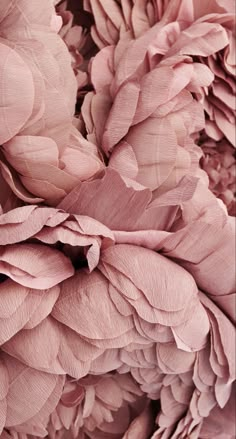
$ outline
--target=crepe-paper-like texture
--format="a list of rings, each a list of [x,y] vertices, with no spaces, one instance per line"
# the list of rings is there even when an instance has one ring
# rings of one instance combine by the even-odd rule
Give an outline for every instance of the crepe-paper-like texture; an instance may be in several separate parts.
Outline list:
[[[100,171],[103,166],[97,152],[96,146],[86,141],[73,123],[73,117],[75,109],[77,85],[71,66],[70,56],[63,42],[50,23],[52,18],[56,15],[53,6],[46,0],[40,4],[36,1],[30,3],[25,0],[13,1],[1,21],[2,69],[1,79],[4,90],[3,102],[1,104],[1,129],[0,140],[3,156],[1,163],[2,174],[14,193],[25,202],[34,202],[47,201],[50,205],[61,199],[80,181],[89,178]],[[41,23],[37,22],[39,15]]]
[[[0,439],[235,439],[235,433],[236,317],[235,272],[236,235],[235,218],[235,6],[233,0],[53,0],[0,0],[0,376]]]
[[[96,54],[98,50],[93,40],[89,30],[93,22],[92,14],[90,16],[83,8],[82,1],[73,0],[69,2],[67,0],[60,3],[56,9],[58,15],[61,16],[62,21],[62,25],[59,31],[59,34],[67,46],[71,56],[72,67],[76,76],[77,81],[78,99],[84,97],[90,85],[90,80],[88,70],[89,62],[90,58]],[[77,20],[75,23],[75,16]]]
[[[171,23],[175,23],[174,32],[172,28],[172,39],[169,39],[169,45],[176,41],[180,29],[186,32],[183,42],[187,43],[186,37],[191,39],[191,55],[199,56],[199,61],[209,67],[214,75],[214,80],[211,86],[201,93],[204,104],[204,108],[208,116],[206,123],[206,132],[215,140],[219,140],[225,136],[235,147],[235,101],[234,97],[235,91],[235,82],[234,78],[235,72],[235,26],[234,22],[235,8],[234,2],[230,0],[214,0],[207,2],[200,2],[196,0],[143,0],[117,1],[85,0],[85,8],[94,15],[95,21],[91,34],[95,42],[100,49],[118,43],[120,39],[130,39],[137,38],[144,34],[159,21],[164,26]],[[206,37],[208,41],[208,49],[204,48],[187,29],[192,23],[196,23],[194,27],[201,31],[197,34],[193,31],[198,39],[204,28],[208,30]],[[220,31],[220,27],[226,30],[227,35],[224,49],[217,45],[224,43],[218,39],[217,33]],[[209,53],[210,46],[214,50]],[[180,49],[181,43],[177,45]],[[197,53],[192,53],[197,49]]]
[[[235,162],[235,150],[226,139],[217,142],[208,137],[200,139],[200,142],[204,155],[201,161],[201,166],[207,173],[209,177],[209,187],[216,196],[223,200],[228,209],[230,215],[235,216],[236,214],[236,182],[235,177],[236,173]]]

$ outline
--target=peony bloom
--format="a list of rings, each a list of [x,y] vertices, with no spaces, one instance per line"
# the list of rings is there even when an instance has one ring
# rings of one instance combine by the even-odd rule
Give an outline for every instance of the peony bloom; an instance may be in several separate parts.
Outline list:
[[[82,109],[82,113],[86,126],[89,140],[97,144],[102,151],[110,167],[117,170],[126,178],[131,178],[143,186],[151,188],[155,197],[174,187],[184,175],[197,175],[205,179],[204,173],[199,171],[200,148],[195,145],[192,135],[205,127],[202,105],[192,96],[200,94],[203,87],[209,87],[214,77],[209,68],[194,60],[199,56],[209,56],[227,45],[228,39],[225,29],[221,26],[213,24],[194,23],[183,29],[177,21],[167,23],[163,21],[157,24],[136,40],[121,39],[116,47],[112,46],[103,48],[91,63],[91,78],[95,91],[87,94]]]
[[[21,15],[19,1],[17,9],[13,0],[10,7],[6,12],[0,10],[3,17],[0,24],[2,75],[1,79],[5,92],[2,104],[0,139],[2,153],[1,168],[2,175],[17,197],[28,203],[35,203],[45,201],[49,204],[55,205],[81,181],[91,178],[103,168],[103,164],[94,145],[86,141],[76,127],[73,118],[75,109],[77,84],[71,68],[70,57],[65,45],[55,31],[51,29],[51,18],[56,15],[53,6],[47,1],[39,4],[34,2],[24,8],[24,15]],[[39,24],[36,19],[40,15],[42,17]],[[13,27],[8,25],[14,23]]]
[[[152,417],[147,407],[147,400],[144,394],[129,374],[120,375],[116,373],[99,376],[95,376],[89,375],[79,381],[68,379],[65,386],[59,403],[56,409],[51,415],[48,430],[50,439],[56,438],[64,431],[68,430],[67,435],[73,438],[84,437],[93,438],[97,438],[103,435],[116,438],[123,436],[127,429],[132,429],[133,426],[129,427],[132,422],[137,424],[139,422],[138,430],[139,434],[145,433],[145,438],[152,430]]]
[[[235,200],[235,173],[233,152],[235,104],[232,97],[235,90],[234,31],[233,0],[213,0],[199,4],[198,0],[86,0],[48,1],[0,0],[0,77],[2,89],[0,102],[0,439],[7,439],[179,439],[233,439],[234,418],[235,354],[235,224],[232,216]]]
[[[198,292],[193,278],[183,269],[176,264],[148,249],[123,244],[112,246],[102,251],[100,263],[93,273],[89,275],[84,271],[77,274],[76,282],[72,279],[66,282],[58,300],[53,309],[52,316],[84,338],[88,343],[101,349],[106,346],[105,352],[92,360],[90,367],[90,373],[98,375],[117,369],[122,373],[130,372],[141,385],[141,389],[154,399],[160,398],[162,410],[157,419],[161,432],[167,428],[170,439],[176,424],[184,415],[190,404],[191,416],[194,421],[186,429],[188,435],[194,426],[200,425],[214,407],[218,405],[223,408],[230,397],[233,379],[235,379],[234,328],[229,319],[203,294]],[[219,363],[220,357],[224,358],[224,362]],[[168,410],[174,404],[175,410]],[[171,283],[175,278],[175,288]],[[96,320],[92,322],[92,317],[96,316]],[[148,275],[146,269],[147,264],[149,268]],[[102,324],[106,318],[106,325]]]
[[[198,62],[208,67],[214,75],[214,80],[211,84],[205,85],[200,94],[207,115],[206,126],[206,133],[213,139],[219,141],[225,136],[231,143],[235,145],[235,84],[235,6],[233,1],[214,0],[210,2],[201,2],[194,0],[174,0],[170,1],[160,0],[145,0],[125,2],[110,1],[109,5],[98,0],[93,2],[86,0],[85,9],[93,13],[96,22],[92,30],[92,37],[100,49],[113,45],[131,38],[137,38],[144,34],[159,21],[162,26],[170,25],[174,23],[185,33],[190,26],[212,29],[215,27],[216,34],[212,33],[212,38],[208,32],[209,45],[216,45],[211,53],[190,53],[198,56]],[[224,37],[225,43],[223,47],[217,47],[217,32],[220,28],[225,29],[227,36]],[[173,31],[171,42],[176,42],[176,36]]]
[[[57,208],[38,206],[23,206],[1,215],[0,254],[0,269],[3,276],[1,285],[0,308],[2,313],[1,334],[1,347],[3,355],[8,355],[13,366],[16,361],[30,369],[51,377],[67,375],[76,380],[81,380],[88,374],[99,376],[118,369],[122,375],[130,372],[150,399],[160,399],[161,407],[171,402],[168,376],[176,375],[176,387],[181,389],[179,398],[173,389],[176,408],[170,420],[168,408],[158,415],[159,429],[168,428],[172,430],[191,399],[198,408],[201,393],[213,394],[215,398],[206,400],[206,410],[197,415],[190,413],[199,426],[207,413],[216,406],[224,407],[230,396],[233,377],[233,351],[226,340],[232,341],[233,327],[226,314],[232,316],[233,292],[232,259],[233,229],[225,211],[212,194],[197,179],[185,177],[175,188],[153,201],[149,189],[135,190],[114,171],[108,169],[102,179],[82,183],[69,194]],[[99,405],[88,422],[82,421],[88,437],[95,438],[101,429],[108,434],[117,431],[117,437],[121,437],[119,416],[114,418],[114,427],[110,422],[112,417]],[[19,432],[34,434],[44,427],[54,408],[48,405],[42,422],[28,415],[16,424],[7,425]],[[143,428],[146,432],[150,412],[141,414],[142,410],[130,416],[134,423],[123,425],[122,435]],[[204,378],[197,376],[199,355],[209,359],[212,379],[204,388],[198,383]],[[51,436],[66,423],[67,419],[52,426]],[[2,428],[6,424],[3,417]],[[224,357],[224,362],[217,360]],[[204,294],[198,292],[200,287]]]
[[[236,203],[236,191],[235,176],[236,172],[235,155],[235,150],[229,143],[227,140],[223,140],[217,143],[210,139],[206,139],[201,145],[204,155],[201,161],[201,165],[209,177],[209,187],[215,195],[221,199],[227,207],[229,214],[234,215],[235,217],[236,211],[235,207]]]

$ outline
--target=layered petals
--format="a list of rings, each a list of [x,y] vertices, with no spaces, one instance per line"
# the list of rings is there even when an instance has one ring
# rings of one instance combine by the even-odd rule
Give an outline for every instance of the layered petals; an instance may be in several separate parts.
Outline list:
[[[2,387],[1,398],[1,408],[3,408],[2,402],[5,402],[5,411],[1,413],[1,421],[4,419],[4,423],[7,429],[14,427],[15,431],[26,433],[38,433],[40,434],[44,433],[48,418],[50,414],[54,409],[58,403],[65,379],[56,375],[49,375],[35,370],[25,366],[21,363],[15,360],[13,365],[11,358],[8,355],[1,353],[1,389]],[[1,428],[3,426],[1,422]]]

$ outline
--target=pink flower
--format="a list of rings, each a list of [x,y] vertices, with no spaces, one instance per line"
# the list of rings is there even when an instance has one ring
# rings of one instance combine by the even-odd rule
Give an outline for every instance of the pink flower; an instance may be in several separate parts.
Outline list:
[[[2,93],[0,99],[0,423],[0,439],[35,439],[42,436],[51,439],[144,439],[233,438],[233,393],[235,382],[235,273],[233,269],[235,257],[235,225],[227,210],[232,214],[235,196],[233,147],[234,83],[233,0],[215,0],[202,4],[195,0],[93,0],[59,2],[43,0],[39,5],[36,1],[12,0],[6,4],[0,0],[0,65]],[[81,114],[74,118],[84,97]]]
[[[92,62],[91,77],[95,92],[86,96],[82,109],[82,113],[88,133],[88,139],[98,145],[112,168],[117,170],[126,178],[131,178],[140,184],[151,189],[156,196],[174,187],[184,175],[196,175],[205,178],[199,170],[199,160],[202,151],[194,144],[193,135],[204,127],[204,119],[202,107],[193,97],[192,93],[199,94],[203,87],[209,87],[214,77],[209,68],[192,59],[197,56],[208,56],[225,47],[228,41],[226,32],[222,26],[211,24],[195,23],[182,29],[180,23],[164,21],[157,24],[137,40],[121,40],[116,47],[110,46],[102,49]]]
[[[194,374],[195,366],[199,353],[203,351],[206,358],[210,347],[212,354],[211,366],[215,382],[209,385],[208,393],[215,391],[214,405],[207,399],[208,411],[217,404],[223,407],[230,395],[230,387],[232,380],[232,352],[222,334],[231,334],[232,325],[228,319],[211,301],[198,293],[198,286],[228,314],[232,313],[233,281],[230,259],[233,255],[230,246],[234,245],[232,226],[224,210],[213,195],[196,178],[185,178],[173,189],[151,202],[151,191],[147,189],[137,191],[131,187],[114,171],[108,169],[102,179],[82,183],[69,194],[57,208],[24,206],[1,215],[1,232],[0,236],[1,272],[10,277],[1,283],[0,307],[2,311],[1,334],[1,350],[10,356],[12,364],[19,361],[31,369],[50,376],[62,376],[66,374],[77,380],[89,374],[96,375],[105,374],[117,369],[122,373],[131,372],[149,398],[165,398],[162,381],[163,375],[179,375],[189,373],[192,377],[190,388],[194,390],[195,381]],[[17,431],[32,433],[43,427],[36,419],[32,421],[28,418],[21,421]],[[225,364],[219,366],[216,358],[223,353],[226,357]],[[146,423],[141,422],[141,427],[137,417],[137,424],[132,424],[129,428],[146,428]],[[109,422],[100,427],[110,433],[113,428]],[[52,413],[51,406],[45,412],[45,420]],[[219,331],[213,325],[214,319],[219,320]],[[215,330],[214,334],[209,345],[209,332]],[[114,428],[119,428],[119,417],[115,420]],[[176,416],[170,421],[170,427],[177,422]],[[96,428],[89,438],[98,437]],[[222,381],[221,366],[225,371]],[[204,415],[197,419],[199,425]],[[188,398],[182,406],[187,407]],[[15,302],[14,313],[12,307]]]
[[[82,180],[91,178],[103,169],[103,164],[94,145],[85,140],[75,125],[73,118],[75,108],[77,87],[70,61],[70,55],[60,37],[53,31],[48,23],[49,17],[55,14],[54,8],[48,4],[40,3],[37,14],[34,6],[33,10],[29,5],[24,10],[24,15],[20,13],[20,2],[18,8],[10,7],[1,23],[1,34],[3,38],[1,44],[1,58],[3,74],[1,78],[5,92],[1,106],[1,117],[0,140],[3,157],[0,164],[2,175],[17,197],[28,203],[34,203],[45,201],[49,204],[55,205]],[[39,15],[44,17],[39,25],[36,17]],[[15,25],[8,26],[8,20]]]

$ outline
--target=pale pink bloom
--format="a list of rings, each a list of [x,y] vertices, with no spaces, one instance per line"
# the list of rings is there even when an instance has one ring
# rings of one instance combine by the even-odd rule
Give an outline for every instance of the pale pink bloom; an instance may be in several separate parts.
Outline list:
[[[205,34],[212,49],[211,53],[197,53],[193,33],[192,36],[192,49],[183,53],[198,56],[198,62],[202,64],[202,74],[204,63],[212,71],[214,80],[212,84],[206,84],[198,92],[207,114],[206,131],[209,136],[216,140],[220,140],[224,135],[233,145],[235,141],[235,70],[235,7],[232,1],[213,0],[209,2],[199,2],[195,0],[174,0],[170,1],[160,0],[142,0],[134,2],[112,1],[108,3],[97,0],[93,2],[86,0],[85,8],[93,13],[96,22],[92,30],[92,35],[96,44],[101,48],[119,43],[120,48],[119,52],[126,47],[127,41],[145,34],[152,27],[159,22],[162,27],[169,26],[176,28],[169,37],[170,45],[176,43],[178,26],[183,33],[190,36],[188,29],[192,26],[196,28],[209,29],[209,32]],[[226,31],[220,47],[217,33],[221,29]],[[213,30],[215,26],[215,36]]]
[[[192,93],[199,94],[203,87],[208,87],[215,78],[208,67],[194,61],[192,57],[210,55],[225,47],[229,41],[224,27],[213,24],[195,23],[182,30],[179,22],[160,22],[135,41],[121,40],[116,47],[110,46],[103,49],[94,58],[91,68],[91,78],[95,91],[87,94],[82,109],[82,113],[88,133],[88,139],[97,144],[109,162],[109,166],[117,170],[126,178],[131,178],[140,184],[150,188],[156,196],[172,188],[186,175],[196,175],[204,178],[199,169],[199,160],[201,156],[201,149],[194,144],[193,135],[205,126],[202,105],[194,99]]]
[[[223,140],[218,143],[208,138],[201,143],[201,147],[203,151],[204,155],[201,161],[201,167],[205,170],[209,177],[209,187],[215,195],[223,201],[227,207],[229,214],[236,216],[236,208],[235,210],[236,202],[236,179],[235,181],[236,174],[235,151],[234,149],[227,140]]]
[[[65,45],[55,31],[53,31],[48,23],[49,19],[55,12],[53,6],[48,1],[28,5],[24,0],[20,0],[14,8],[15,2],[11,1],[11,7],[6,12],[1,22],[1,58],[3,74],[1,79],[5,92],[0,114],[1,121],[0,136],[0,142],[2,146],[3,158],[0,163],[2,175],[17,197],[28,203],[36,203],[42,201],[54,205],[59,201],[81,181],[91,178],[104,167],[95,146],[84,139],[82,135],[74,125],[73,117],[75,110],[77,84],[71,67],[70,56]],[[24,14],[20,13],[24,8]]]
[[[114,247],[115,235],[120,233],[111,230],[130,230],[131,239],[133,230],[141,229],[141,238],[146,235],[147,239],[144,245],[148,247],[151,240],[145,230],[149,225],[154,229],[159,229],[160,236],[165,237],[172,225],[181,215],[179,204],[190,198],[195,189],[196,182],[189,182],[188,187],[182,186],[176,188],[173,193],[154,202],[150,203],[151,193],[147,189],[137,192],[132,188],[127,187],[121,178],[113,171],[107,171],[104,179],[92,182],[83,183],[74,191],[72,199],[83,215],[77,215],[69,196],[63,202],[65,209],[76,214],[70,214],[57,209],[43,207],[27,206],[16,209],[1,216],[1,235],[0,242],[2,246],[3,272],[19,283],[32,288],[48,288],[73,275],[73,267],[65,253],[78,268],[88,263],[90,270],[94,269],[101,259],[100,252],[104,255],[110,246]],[[8,324],[4,321],[6,335],[2,342],[5,350],[31,366],[46,370],[64,372],[79,378],[88,372],[92,360],[102,355],[105,349],[119,347],[126,343],[146,343],[145,338],[137,334],[131,318],[126,319],[116,311],[117,324],[114,328],[114,332],[101,326],[101,333],[98,338],[98,323],[93,329],[94,315],[97,310],[97,303],[93,291],[94,282],[98,282],[100,293],[104,304],[103,317],[99,316],[98,321],[102,324],[109,314],[115,319],[115,309],[109,297],[108,281],[96,270],[91,274],[86,270],[79,271],[67,282],[56,288],[57,296],[60,290],[60,296],[52,314],[66,326],[56,324],[53,319],[48,318],[56,299],[52,288],[45,306],[36,322],[28,322],[32,315],[24,307],[21,315],[17,308],[15,315],[11,315],[6,305],[2,304],[2,308],[6,313]],[[130,251],[139,251],[142,259],[142,251],[148,251],[154,259],[174,270],[180,270],[181,276],[185,272],[163,257],[152,252],[132,245]],[[91,295],[90,304],[91,312],[87,308],[87,301],[77,309],[77,303],[84,297],[83,288]],[[20,293],[18,284],[15,283],[20,302],[31,291],[25,288]],[[103,364],[109,369],[110,364],[122,365],[116,356]],[[180,316],[187,313],[185,305],[184,309],[176,314],[174,321],[180,325]],[[107,188],[116,188],[116,211],[112,193],[108,196]],[[190,303],[186,298],[186,306],[198,306],[195,299]],[[76,358],[77,352],[81,352],[81,345],[85,354],[82,358]],[[89,311],[91,315],[91,327],[87,327],[87,318]],[[33,239],[33,243],[20,244],[21,240]],[[8,280],[2,284],[5,289],[8,284],[12,286],[12,281]],[[54,246],[59,241],[61,251],[47,245]],[[38,356],[32,348],[36,342],[38,346]],[[204,344],[204,333],[207,326],[198,342]],[[96,193],[98,204],[92,201]],[[190,276],[186,282],[192,284]],[[74,340],[70,347],[68,340]],[[48,348],[44,349],[47,338]],[[49,346],[54,346],[53,353]],[[81,313],[79,321],[77,312]],[[66,299],[70,294],[70,302]],[[98,222],[94,216],[103,222]],[[72,300],[76,301],[72,307]],[[131,208],[133,217],[130,216]]]
[[[229,342],[233,340],[232,325],[225,315],[202,294],[199,295],[197,284],[228,314],[232,314],[232,299],[233,280],[231,259],[233,255],[231,248],[234,244],[232,226],[225,211],[212,194],[196,178],[185,178],[173,189],[151,202],[151,191],[147,189],[136,191],[126,183],[115,171],[107,170],[103,179],[82,183],[65,198],[58,209],[43,207],[25,206],[2,215],[2,244],[11,243],[16,249],[26,246],[36,249],[61,242],[61,252],[52,247],[47,249],[53,254],[67,253],[77,263],[84,262],[85,256],[92,261],[91,272],[86,268],[80,270],[59,285],[53,296],[53,288],[47,291],[47,304],[33,314],[23,310],[23,319],[18,311],[9,319],[8,293],[3,309],[8,318],[8,326],[11,332],[7,331],[2,350],[28,366],[44,373],[63,375],[67,374],[76,379],[80,379],[89,373],[99,375],[118,369],[121,373],[131,372],[149,397],[169,401],[169,396],[162,388],[163,375],[176,375],[189,374],[193,381],[186,387],[196,386],[200,391],[200,396],[193,390],[193,411],[198,406],[201,393],[214,394],[213,403],[208,395],[204,403],[205,411],[199,418],[191,414],[199,426],[204,416],[217,404],[223,407],[229,398],[233,376],[233,351]],[[201,352],[209,360],[213,382],[202,388],[199,383],[201,378],[197,363]],[[15,262],[14,256],[8,255],[8,260],[23,269],[25,273],[10,269],[11,276],[33,283],[38,272],[23,266],[24,259]],[[177,423],[175,410],[171,419],[167,409],[160,419],[168,418],[169,428]],[[186,405],[187,398],[183,404],[177,400],[175,406],[178,414]],[[46,266],[44,269],[50,281],[54,266]],[[27,421],[20,426],[21,430],[30,432],[31,424]],[[19,234],[22,239],[34,238],[31,243],[19,244]],[[104,428],[107,434],[113,433],[112,426],[109,422]],[[99,437],[96,430],[87,437]],[[6,280],[2,285],[12,284],[12,280]],[[185,398],[190,389],[179,396]],[[16,299],[22,302],[22,292]],[[117,429],[120,424],[119,419],[115,423]],[[208,369],[202,373],[210,375]],[[82,250],[78,254],[76,247]]]
[[[150,250],[129,245],[117,245],[103,250],[98,268],[89,275],[85,272],[78,272],[76,279],[65,282],[59,298],[52,312],[54,318],[72,329],[90,344],[101,350],[105,348],[105,352],[91,361],[90,372],[97,375],[119,368],[122,373],[139,367],[142,378],[148,375],[151,379],[149,390],[146,384],[142,389],[152,396],[157,382],[153,373],[149,374],[149,370],[155,368],[155,374],[159,370],[161,374],[183,373],[192,371],[196,360],[196,353],[204,348],[208,342],[209,322],[207,314],[199,300],[195,283],[189,274],[172,262]],[[173,287],[171,279],[175,279],[175,287]],[[147,277],[146,265],[150,266]]]

